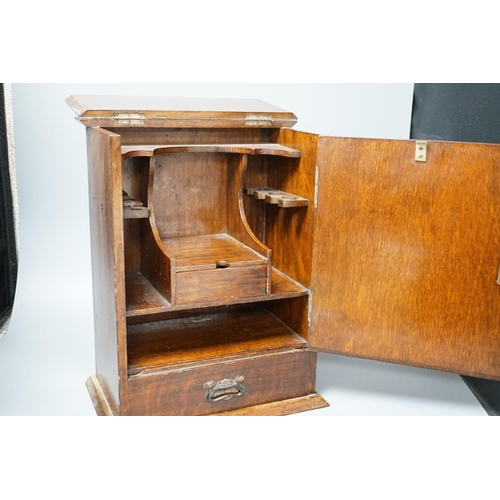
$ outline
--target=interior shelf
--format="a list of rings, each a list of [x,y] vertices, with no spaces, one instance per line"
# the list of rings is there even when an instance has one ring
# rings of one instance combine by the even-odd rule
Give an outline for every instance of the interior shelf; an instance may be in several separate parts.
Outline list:
[[[266,187],[248,187],[244,189],[244,193],[257,199],[262,200],[269,204],[276,205],[282,208],[308,207],[308,199],[285,192]]]
[[[150,214],[150,210],[148,207],[144,207],[142,202],[136,200],[132,197],[127,194],[128,193],[123,192],[122,199],[123,197],[123,215],[124,219],[132,219],[149,218]]]
[[[172,306],[153,286],[141,273],[126,274],[126,302],[127,318],[138,317],[153,314],[158,314],[173,311],[178,311],[190,309],[212,307],[234,303],[229,299],[210,302],[183,304]],[[244,298],[237,302],[244,303],[262,302],[281,299],[298,297],[308,295],[309,290],[276,269],[272,267],[271,274],[271,293],[265,296],[261,296]]]
[[[182,365],[194,362],[208,362],[219,359],[221,355],[225,357],[249,355],[280,350],[301,349],[306,348],[306,341],[266,310],[255,310],[243,312],[220,313],[128,326],[128,373],[129,377],[153,373],[171,366]]]
[[[138,157],[148,157],[171,153],[236,153],[250,155],[269,155],[296,158],[300,158],[302,153],[299,151],[279,144],[263,143],[257,143],[255,144],[196,144],[174,145],[130,145],[122,146],[121,150],[123,159]]]

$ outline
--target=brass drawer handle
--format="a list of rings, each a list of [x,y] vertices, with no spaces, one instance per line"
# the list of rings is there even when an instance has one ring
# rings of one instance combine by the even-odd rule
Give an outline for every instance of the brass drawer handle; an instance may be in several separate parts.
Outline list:
[[[218,382],[213,381],[209,381],[204,384],[204,388],[207,389],[205,396],[205,401],[209,403],[215,403],[219,401],[226,401],[231,399],[234,397],[239,397],[243,394],[245,389],[243,384],[244,378],[243,376],[238,376],[233,379],[224,379]]]

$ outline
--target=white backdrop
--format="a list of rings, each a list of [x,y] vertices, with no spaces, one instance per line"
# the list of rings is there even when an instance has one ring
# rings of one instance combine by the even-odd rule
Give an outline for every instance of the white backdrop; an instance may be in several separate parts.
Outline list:
[[[299,119],[296,129],[328,135],[404,139],[409,137],[413,84],[14,84],[12,88],[20,221],[20,265],[16,302],[9,331],[0,345],[0,415],[94,415],[94,410],[85,387],[85,379],[94,372],[94,356],[85,133],[84,127],[75,121],[64,100],[71,94],[111,94],[257,98],[294,112]],[[336,356],[319,355],[317,390],[331,403],[330,408],[307,413],[300,416],[339,415],[485,415],[484,411],[457,375]]]

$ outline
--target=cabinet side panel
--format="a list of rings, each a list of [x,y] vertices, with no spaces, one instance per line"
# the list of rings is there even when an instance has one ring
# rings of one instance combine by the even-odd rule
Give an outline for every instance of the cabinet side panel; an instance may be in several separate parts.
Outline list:
[[[428,142],[427,161],[415,161],[416,145],[414,141],[388,141],[321,137],[319,144],[318,163],[320,168],[318,205],[315,231],[312,282],[313,312],[309,343],[313,348],[337,353],[490,378],[500,378],[500,287],[497,282],[500,259],[500,204],[497,199],[500,186],[500,145]]]
[[[93,283],[96,371],[99,381],[114,412],[118,414],[123,412],[123,402],[120,396],[120,379],[126,381],[126,349],[124,260],[121,157],[120,152],[120,137],[105,130],[88,128],[87,134],[91,240]]]

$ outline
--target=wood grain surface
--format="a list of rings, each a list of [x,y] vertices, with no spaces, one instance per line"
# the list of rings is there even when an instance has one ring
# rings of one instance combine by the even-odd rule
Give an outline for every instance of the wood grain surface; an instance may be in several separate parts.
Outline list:
[[[142,316],[144,321],[150,321],[155,318],[150,316],[166,314],[176,311],[184,311],[191,308],[204,308],[223,305],[227,306],[234,304],[234,300],[229,296],[216,300],[212,299],[208,302],[204,302],[172,305],[141,273],[126,274],[127,319],[135,318],[138,322]],[[306,297],[306,316],[307,314],[307,301],[308,289],[273,268],[271,274],[271,293],[266,295],[239,297],[238,302],[242,304],[264,302],[301,297]],[[291,307],[297,314],[297,307]]]
[[[291,127],[296,123],[297,119],[294,114],[259,100],[247,99],[189,98],[138,96],[119,96],[77,95],[66,98],[66,102],[75,113],[80,121],[87,126],[116,127],[139,127],[143,126],[158,127],[208,127],[212,128],[223,127],[250,127],[267,128]]]
[[[319,350],[449,371],[487,378],[500,379],[500,286],[496,283],[500,260],[500,146],[494,145],[429,142],[427,162],[415,162],[415,142],[334,138],[320,137],[318,163],[320,168],[318,210],[315,224],[312,287],[313,312],[309,344]]]
[[[131,398],[130,414],[170,415],[212,414],[239,408],[304,396],[314,393],[316,355],[308,351],[304,340],[271,314],[261,309],[245,311],[236,311],[229,313],[217,313],[180,318],[167,321],[129,326],[129,387]],[[207,403],[204,398],[206,390],[203,385],[210,380],[216,381],[243,376],[245,390],[241,397],[215,403]]]
[[[230,359],[221,358],[215,362],[198,366],[184,367],[132,378],[128,381],[130,401],[127,415],[173,415],[177,416],[200,415],[210,415],[238,409],[249,408],[250,415],[253,406],[286,400],[314,394],[315,376],[314,354],[304,349],[274,351]],[[245,390],[241,397],[234,397],[230,400],[211,403],[205,401],[205,383],[209,381],[218,381],[243,375]],[[303,406],[296,406],[294,411],[299,411]]]
[[[283,323],[266,310],[250,310],[238,312],[208,314],[138,325],[129,326],[128,345],[129,375],[145,372],[157,371],[166,367],[236,356],[242,356],[282,349],[300,349],[306,347],[306,342]]]
[[[91,242],[94,312],[96,368],[96,375],[110,405],[114,412],[118,412],[126,406],[124,394],[126,389],[126,384],[120,382],[126,374],[127,366],[126,354],[125,297],[125,280],[121,166],[120,140],[119,136],[102,129],[87,129]]]
[[[234,144],[196,144],[154,145],[130,145],[122,146],[122,154],[124,159],[143,156],[148,157],[165,154],[186,153],[225,153],[255,155],[267,155],[298,158],[301,156],[301,152],[279,144],[260,143],[250,144]]]

